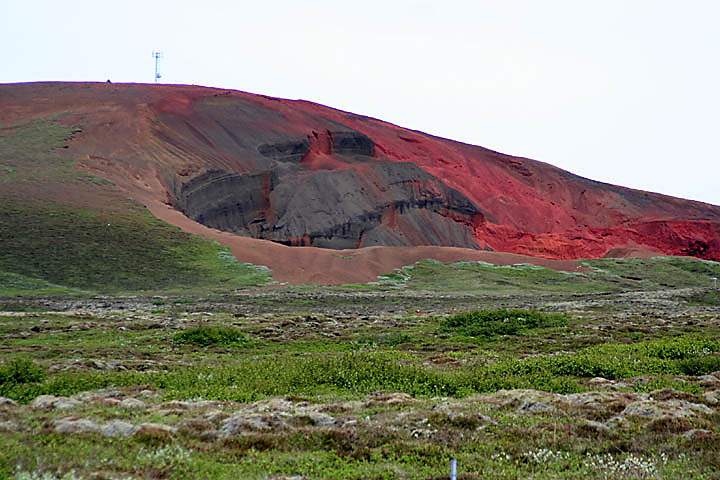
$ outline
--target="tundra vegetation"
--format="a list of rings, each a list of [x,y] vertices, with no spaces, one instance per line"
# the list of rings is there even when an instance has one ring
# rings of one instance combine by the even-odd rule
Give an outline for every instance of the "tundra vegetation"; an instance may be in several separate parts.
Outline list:
[[[526,267],[495,267],[507,280],[497,286],[503,290],[436,292],[412,287],[412,277],[426,268],[447,273],[469,267],[421,262],[402,284],[331,287],[258,286],[226,293],[201,292],[99,296],[85,292],[48,296],[43,285],[38,294],[6,295],[0,302],[0,430],[0,476],[12,478],[402,478],[413,479],[446,478],[450,458],[457,458],[461,478],[714,478],[720,473],[720,318],[716,292],[709,286],[597,293],[556,292],[529,293],[511,289],[513,276],[529,274]],[[668,259],[655,262],[666,267],[691,261]],[[530,269],[530,274],[553,276],[557,273]]]

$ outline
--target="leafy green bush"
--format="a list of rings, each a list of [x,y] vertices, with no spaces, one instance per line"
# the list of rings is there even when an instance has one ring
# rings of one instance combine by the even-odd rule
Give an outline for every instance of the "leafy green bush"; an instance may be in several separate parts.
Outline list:
[[[682,372],[687,375],[699,376],[711,373],[716,371],[720,371],[720,356],[716,355],[685,359],[679,362],[679,367]]]
[[[720,370],[720,341],[705,337],[684,336],[675,338],[656,340],[631,344],[608,344],[589,347],[575,353],[507,360],[490,366],[485,370],[498,377],[512,376],[531,377],[602,377],[610,379],[619,379],[642,375],[677,375],[681,374],[700,375]]]
[[[517,335],[528,330],[543,328],[567,326],[568,318],[565,314],[551,313],[545,313],[533,310],[505,309],[496,310],[484,310],[457,314],[442,321],[440,328],[441,332],[453,333],[464,336],[489,338],[502,335]]]
[[[705,338],[683,337],[685,338],[667,339],[640,344],[638,353],[652,357],[668,360],[681,360],[695,358],[710,354],[716,352],[720,352],[720,340],[712,338]]]
[[[4,387],[8,387],[30,383],[42,382],[46,378],[45,370],[31,360],[23,358],[19,358],[10,361],[0,368],[0,384]]]
[[[238,346],[247,345],[250,341],[247,335],[238,329],[233,327],[217,326],[199,326],[182,331],[175,335],[173,339],[176,343],[185,344],[190,344],[203,347],[216,346]]]

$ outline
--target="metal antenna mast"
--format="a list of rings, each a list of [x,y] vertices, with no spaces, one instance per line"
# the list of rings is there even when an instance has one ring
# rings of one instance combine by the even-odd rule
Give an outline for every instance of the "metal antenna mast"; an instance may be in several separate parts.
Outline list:
[[[162,52],[157,51],[153,51],[152,56],[154,58],[155,62],[155,69],[154,80],[156,84],[161,77],[161,75],[159,72],[159,61],[162,57]]]

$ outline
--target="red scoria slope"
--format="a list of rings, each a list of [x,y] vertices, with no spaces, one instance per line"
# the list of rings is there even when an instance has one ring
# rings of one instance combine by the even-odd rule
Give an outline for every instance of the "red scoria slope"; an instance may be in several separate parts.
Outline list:
[[[67,153],[79,159],[81,167],[110,180],[169,222],[180,224],[189,218],[196,232],[226,238],[226,232],[291,246],[349,249],[380,246],[408,246],[431,245],[520,254],[551,259],[593,258],[630,252],[696,256],[720,261],[720,207],[606,184],[579,177],[548,164],[428,135],[369,118],[307,102],[278,99],[235,91],[201,87],[123,84],[36,83],[0,86],[0,122],[14,122],[60,114],[63,122],[79,126],[83,131],[74,138]]]

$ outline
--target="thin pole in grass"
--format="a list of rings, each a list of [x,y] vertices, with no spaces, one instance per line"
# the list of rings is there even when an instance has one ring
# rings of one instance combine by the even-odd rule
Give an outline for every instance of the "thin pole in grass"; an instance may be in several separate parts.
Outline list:
[[[717,277],[713,277],[711,280],[713,281],[713,288],[716,289],[718,288],[718,279]]]
[[[453,457],[450,462],[450,480],[457,480],[457,460]]]

